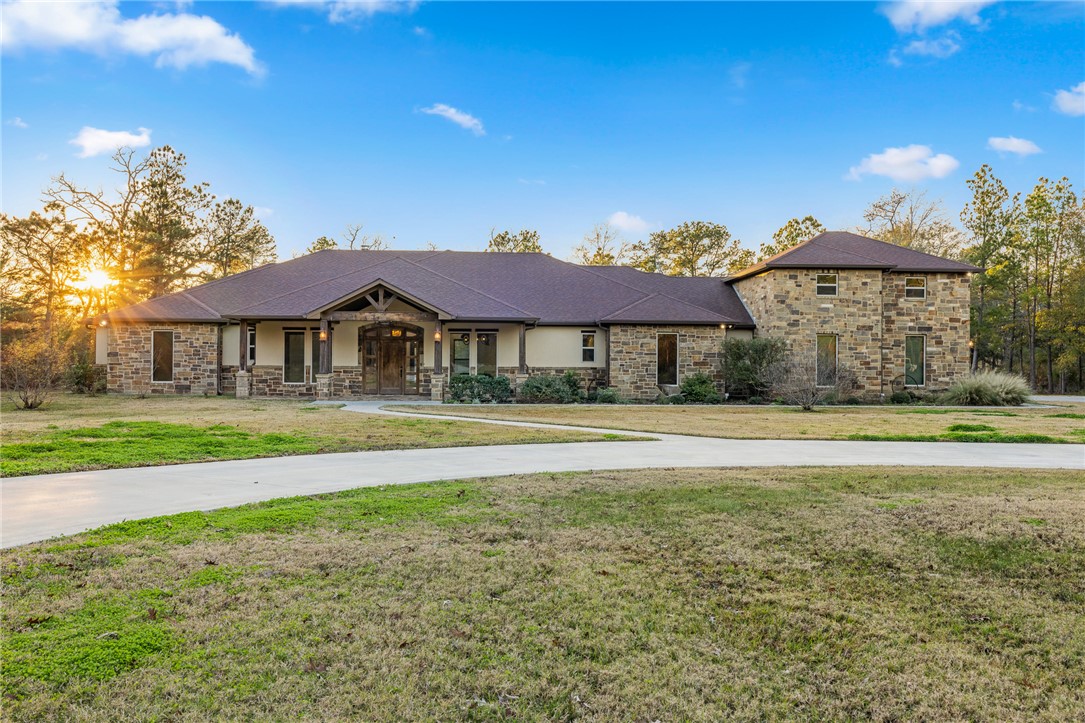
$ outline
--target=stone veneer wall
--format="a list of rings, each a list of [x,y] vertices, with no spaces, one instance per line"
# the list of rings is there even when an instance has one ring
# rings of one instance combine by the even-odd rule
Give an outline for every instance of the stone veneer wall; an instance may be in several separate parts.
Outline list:
[[[661,394],[656,382],[657,370],[657,334],[678,333],[678,384],[693,373],[705,373],[721,381],[720,365],[721,347],[726,331],[717,326],[655,325],[614,325],[610,331],[610,384],[622,397],[635,400],[653,400]]]
[[[859,393],[871,397],[889,393],[893,379],[904,372],[904,336],[915,333],[927,335],[928,389],[945,388],[953,378],[967,372],[967,343],[969,335],[969,282],[967,274],[927,274],[927,296],[926,300],[904,299],[904,278],[923,274],[890,273],[879,270],[804,269],[800,270],[775,270],[734,283],[757,325],[757,336],[786,338],[799,358],[815,359],[817,334],[837,334],[838,362],[858,375]],[[838,294],[834,297],[816,296],[816,274],[838,273]]]
[[[107,352],[107,387],[110,392],[128,394],[216,394],[218,390],[219,330],[217,325],[202,323],[151,323],[147,324],[115,324],[109,328]],[[151,382],[151,340],[153,331],[174,331],[174,369],[173,380],[169,382]]]
[[[888,273],[883,276],[884,318],[884,349],[882,373],[887,385],[905,372],[905,337],[909,335],[922,335],[926,337],[926,378],[925,389],[934,391],[946,389],[956,379],[969,373],[970,365],[968,343],[970,336],[970,308],[971,290],[969,274],[924,274]],[[905,297],[905,278],[926,277],[926,299],[909,299]]]

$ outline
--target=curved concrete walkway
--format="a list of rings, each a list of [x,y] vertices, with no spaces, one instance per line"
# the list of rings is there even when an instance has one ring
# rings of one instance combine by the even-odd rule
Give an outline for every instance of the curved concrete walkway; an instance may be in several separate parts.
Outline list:
[[[10,547],[126,520],[188,511],[212,509],[277,498],[331,492],[360,487],[525,473],[671,467],[828,466],[870,465],[1074,469],[1085,470],[1085,445],[1058,445],[761,440],[737,440],[651,434],[652,441],[595,442],[379,451],[258,459],[18,477],[0,480],[3,507],[0,546]],[[355,412],[402,415],[406,413],[380,409],[381,403],[351,402],[345,408]],[[442,418],[516,426],[559,426],[491,420],[480,420],[438,415]],[[637,434],[618,430],[598,431]]]

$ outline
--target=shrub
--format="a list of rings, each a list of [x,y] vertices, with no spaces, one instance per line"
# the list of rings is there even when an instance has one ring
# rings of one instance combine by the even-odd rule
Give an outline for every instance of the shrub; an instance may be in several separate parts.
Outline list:
[[[997,371],[983,371],[957,380],[939,399],[944,404],[970,406],[1013,406],[1023,404],[1031,394],[1031,390],[1026,380],[1019,376]]]
[[[716,389],[715,382],[709,375],[702,373],[695,373],[685,378],[681,385],[681,394],[687,403],[720,404],[721,398]]]
[[[801,361],[791,358],[786,364],[782,364],[775,370],[772,391],[786,403],[800,406],[803,410],[810,411],[815,405],[822,404],[829,400],[845,398],[857,387],[857,377],[845,366],[839,364],[828,385],[818,385],[819,377],[814,361]]]
[[[675,404],[679,405],[687,403],[685,398],[680,392],[679,394],[669,395],[661,395],[656,399],[656,403],[661,404]]]
[[[619,404],[623,401],[615,388],[600,388],[595,394],[595,402],[602,404]]]
[[[64,384],[74,393],[93,395],[106,392],[106,382],[102,369],[91,362],[89,352],[83,351],[81,352],[73,352],[71,364],[65,371],[63,376]]]
[[[780,338],[760,337],[748,340],[740,339],[726,339],[722,346],[721,369],[724,375],[726,391],[732,396],[743,397],[764,397],[771,387],[775,369],[786,361],[788,354],[788,346],[786,340]]]
[[[912,397],[910,393],[906,391],[897,391],[890,394],[889,401],[894,404],[908,404],[912,402]]]
[[[573,372],[567,372],[563,375],[543,375],[531,376],[518,386],[517,395],[519,400],[528,403],[552,403],[561,404],[578,402],[582,398],[579,379]]]
[[[508,402],[512,396],[510,380],[504,376],[458,374],[451,377],[449,381],[448,393],[450,401],[462,403],[501,403]]]
[[[2,371],[4,386],[13,392],[12,400],[17,409],[36,409],[46,402],[57,380],[63,353],[42,333],[36,332],[4,343]]]

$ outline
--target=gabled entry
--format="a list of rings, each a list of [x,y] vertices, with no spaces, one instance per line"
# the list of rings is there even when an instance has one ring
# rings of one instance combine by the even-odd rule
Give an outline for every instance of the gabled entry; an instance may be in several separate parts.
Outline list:
[[[422,348],[422,330],[415,326],[385,323],[379,323],[359,329],[359,360],[363,369],[364,393],[388,395],[419,394]]]

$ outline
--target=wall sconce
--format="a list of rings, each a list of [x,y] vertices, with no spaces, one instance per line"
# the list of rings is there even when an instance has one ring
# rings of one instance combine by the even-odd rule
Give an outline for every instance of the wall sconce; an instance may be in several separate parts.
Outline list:
[[[403,334],[403,330],[398,328],[393,328],[391,331],[391,336],[397,338],[402,336]]]
[[[486,334],[481,334],[479,335],[478,336],[478,342],[482,344],[488,344],[488,335]]]
[[[968,342],[968,348],[970,349],[974,349],[975,347],[975,341],[971,339]]]
[[[327,330],[323,329],[322,328],[319,332],[319,340],[323,342],[326,341],[328,337]]]
[[[104,327],[108,325],[108,323],[107,319],[102,318],[98,323],[99,327]]]
[[[464,333],[460,335],[460,341],[464,343],[469,343],[470,337],[468,333]]]
[[[442,334],[440,330],[436,330],[433,337],[435,342],[440,342],[442,338]]]

